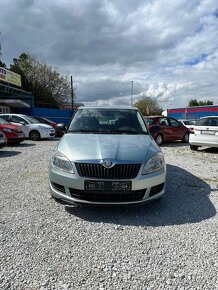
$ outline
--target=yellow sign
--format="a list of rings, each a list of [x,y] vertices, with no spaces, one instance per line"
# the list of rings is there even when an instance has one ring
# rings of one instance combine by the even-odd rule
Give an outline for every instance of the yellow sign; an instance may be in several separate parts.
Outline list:
[[[21,76],[18,74],[4,68],[0,67],[0,81],[3,81],[7,83],[15,85],[21,87]]]

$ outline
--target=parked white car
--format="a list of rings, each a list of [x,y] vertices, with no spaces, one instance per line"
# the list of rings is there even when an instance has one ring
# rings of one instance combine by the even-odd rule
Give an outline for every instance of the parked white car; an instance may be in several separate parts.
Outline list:
[[[25,138],[29,138],[34,141],[39,140],[45,138],[51,138],[55,136],[55,131],[53,127],[49,125],[41,123],[39,123],[39,121],[32,117],[27,115],[17,114],[0,114],[0,117],[8,121],[13,124],[18,125],[18,124],[22,125],[23,132],[25,133]]]
[[[180,119],[179,121],[185,126],[190,129],[193,130],[195,124],[192,120]]]
[[[194,131],[192,135],[191,133],[189,137],[190,149],[192,150],[196,150],[200,147],[202,146],[211,147],[218,147],[218,116],[210,116],[206,117],[203,117],[198,120],[194,127]]]

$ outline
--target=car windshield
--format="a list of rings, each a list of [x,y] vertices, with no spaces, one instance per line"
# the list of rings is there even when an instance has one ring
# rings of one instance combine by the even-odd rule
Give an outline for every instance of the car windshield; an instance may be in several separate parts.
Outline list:
[[[88,109],[79,109],[74,116],[68,129],[68,132],[77,132],[86,133],[84,132],[93,133],[100,133],[105,134],[103,133],[118,134],[147,134],[147,129],[144,122],[142,117],[138,111],[133,109],[118,109],[108,108],[104,109],[100,108],[90,108]]]
[[[5,124],[10,125],[12,124],[2,118],[0,118],[0,124],[2,125],[4,124],[7,125]]]
[[[204,118],[200,119],[196,122],[195,126],[218,126],[218,118]]]
[[[186,125],[194,125],[194,122],[193,122],[189,120],[186,120],[182,122]]]
[[[25,116],[25,119],[31,124],[36,124],[43,123],[38,120],[34,118],[29,116]]]

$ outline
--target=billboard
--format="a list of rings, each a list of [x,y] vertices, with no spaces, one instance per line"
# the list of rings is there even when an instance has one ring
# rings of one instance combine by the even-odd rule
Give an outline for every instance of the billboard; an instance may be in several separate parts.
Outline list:
[[[3,81],[7,83],[15,85],[21,87],[21,76],[18,74],[6,69],[2,67],[0,67],[0,81]]]

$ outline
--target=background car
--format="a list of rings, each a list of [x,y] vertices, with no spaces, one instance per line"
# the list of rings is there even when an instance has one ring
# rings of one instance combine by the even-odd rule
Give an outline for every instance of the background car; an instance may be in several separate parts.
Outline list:
[[[23,130],[26,138],[29,138],[36,141],[36,140],[40,140],[42,138],[50,138],[55,136],[55,131],[52,126],[45,124],[41,123],[37,120],[32,117],[26,115],[18,114],[1,114],[0,117],[8,121],[13,124],[22,124],[23,126]]]
[[[55,135],[58,137],[62,137],[64,133],[62,132],[64,131],[57,130],[56,126],[57,124],[57,123],[49,119],[44,117],[34,116],[32,116],[36,119],[41,123],[47,124],[52,126],[55,130],[56,135],[55,133]]]
[[[211,147],[218,147],[218,116],[211,116],[207,117],[203,117],[198,120],[194,127],[194,131],[190,136],[189,141],[191,150],[196,150],[200,147],[202,146]]]
[[[149,131],[158,145],[160,145],[164,142],[168,142],[176,140],[180,140],[187,143],[189,140],[189,136],[190,130],[180,122],[177,120],[173,118],[162,116],[147,116],[149,117],[144,117],[144,119]]]
[[[178,120],[182,123],[182,124],[188,128],[189,128],[190,131],[193,131],[194,129],[195,122],[191,120],[181,119]]]
[[[136,108],[124,107],[81,107],[76,112],[66,132],[55,147],[50,165],[49,181],[51,194],[56,199],[63,200],[68,203],[92,204],[101,205],[141,204],[153,200],[157,200],[161,198],[165,192],[166,174],[166,167],[163,155],[159,147],[149,133],[141,115]]]
[[[25,136],[24,132],[23,132],[21,127],[13,125],[7,121],[0,117],[0,130],[2,130],[4,134],[7,139],[7,144],[18,143],[19,143],[25,140]]]
[[[3,131],[0,130],[0,148],[4,147],[6,145],[7,141],[7,139],[3,132]]]

